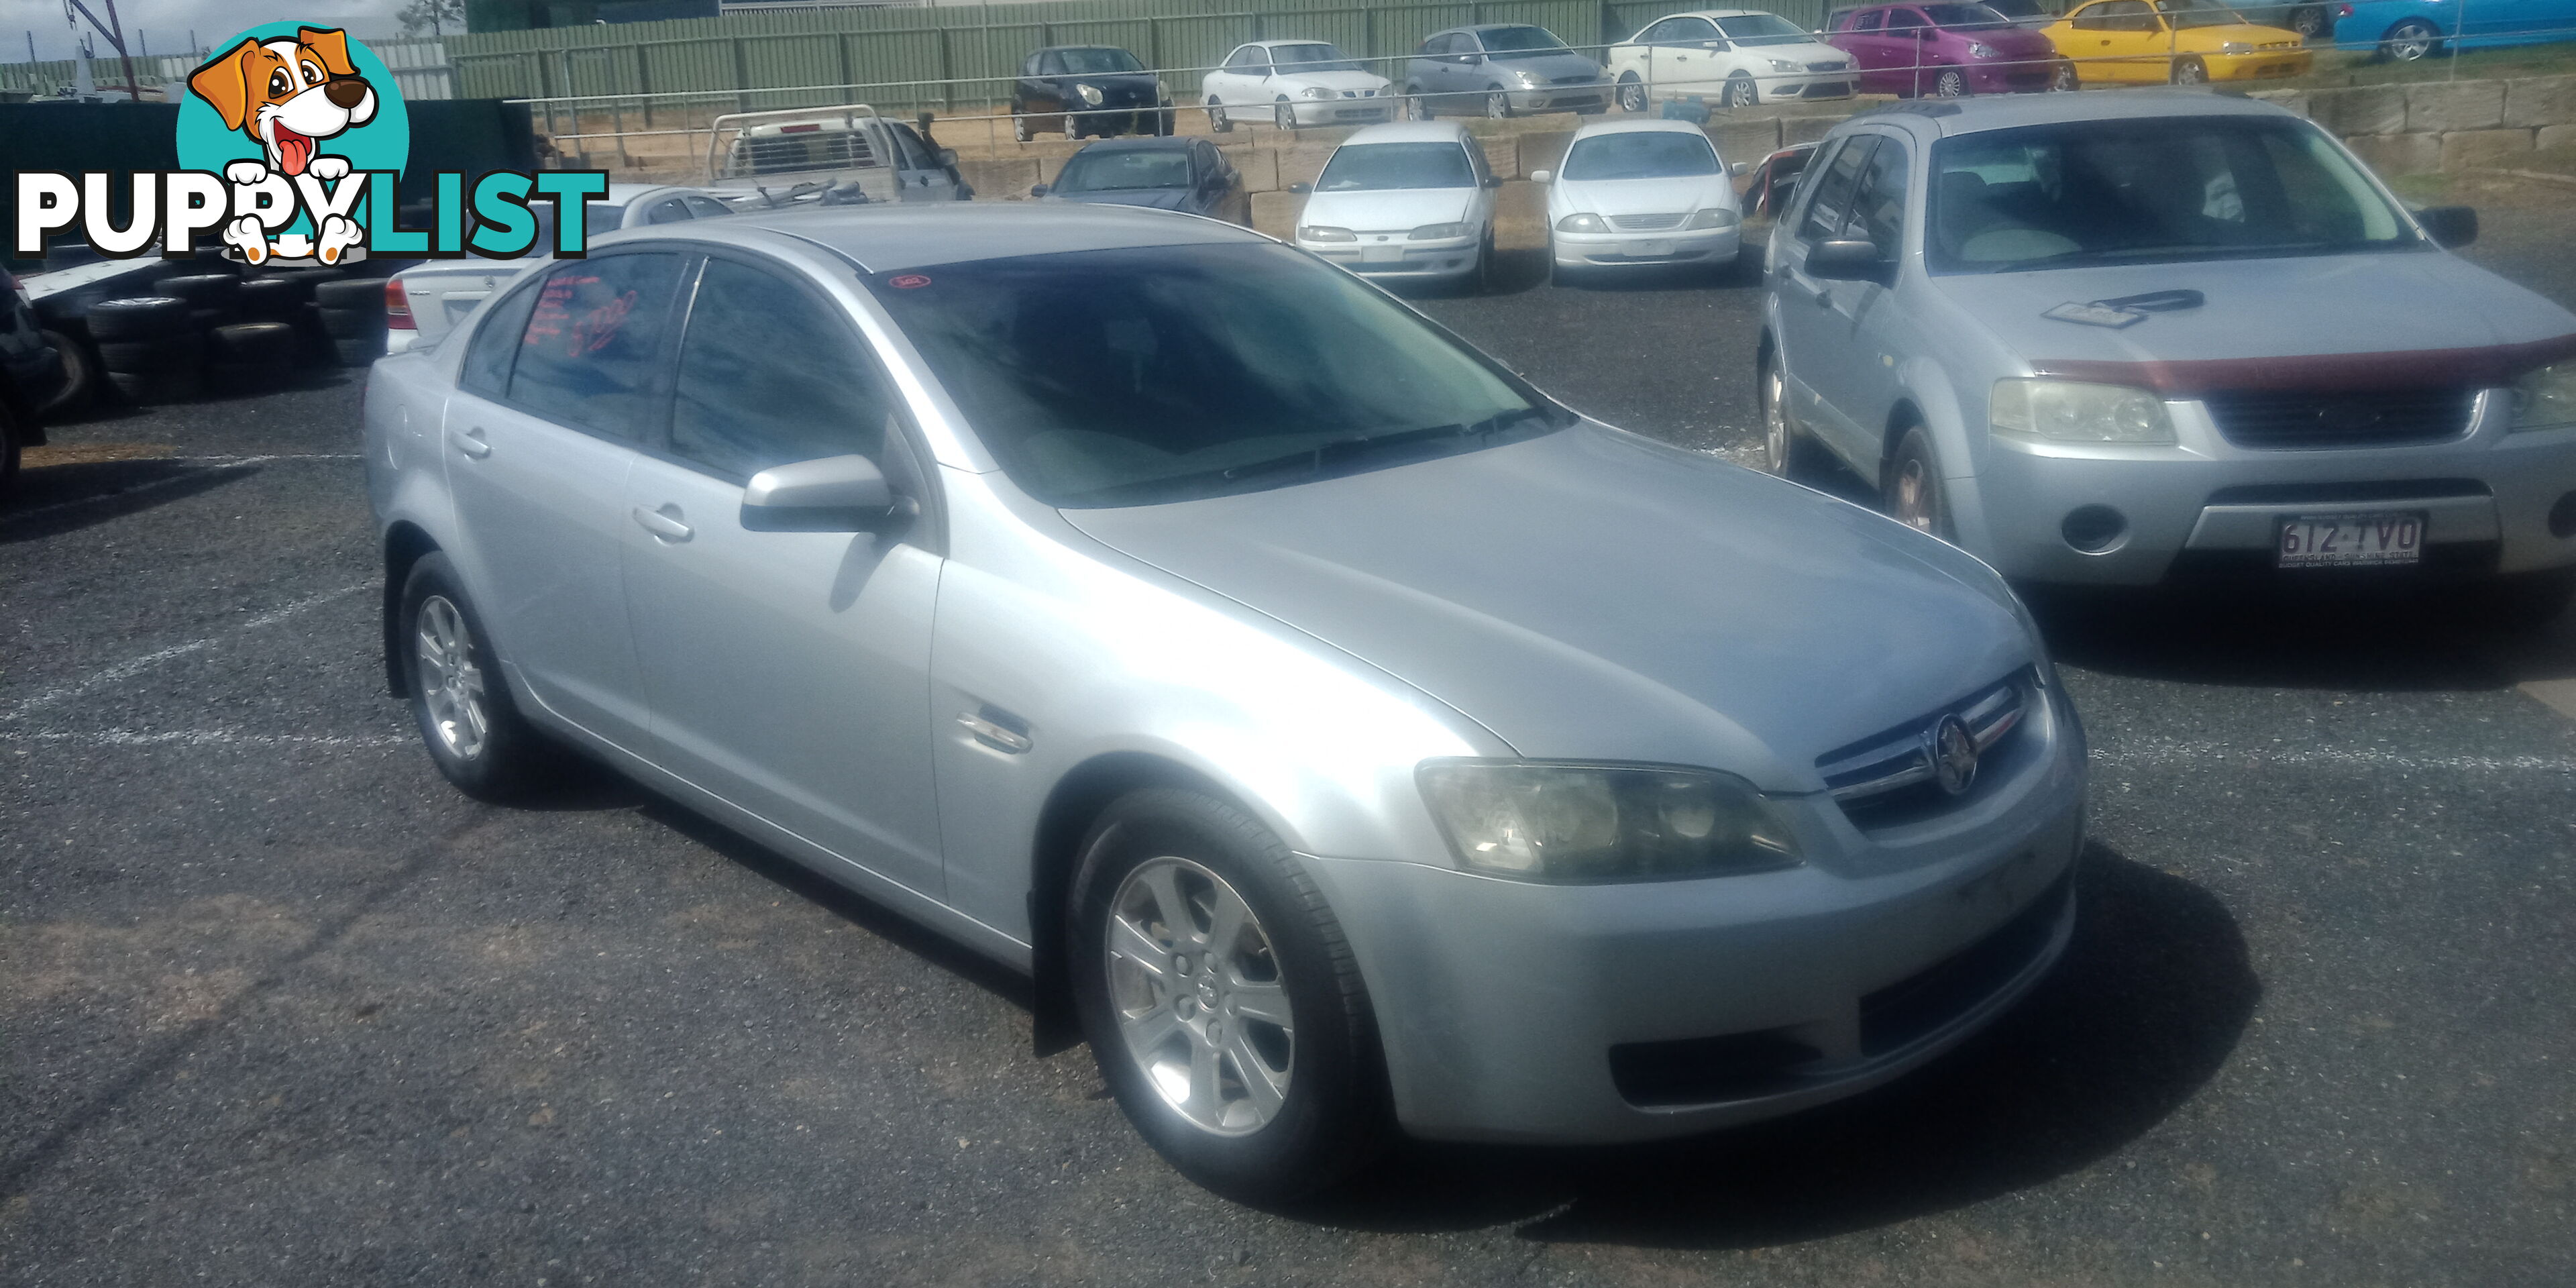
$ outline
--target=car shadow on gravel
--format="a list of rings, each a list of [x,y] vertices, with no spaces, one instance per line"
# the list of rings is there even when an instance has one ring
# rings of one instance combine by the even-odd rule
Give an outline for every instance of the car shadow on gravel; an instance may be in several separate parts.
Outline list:
[[[2088,848],[2079,880],[2079,928],[2061,965],[2023,1003],[1989,1030],[1925,1068],[1865,1095],[1765,1124],[1659,1145],[1574,1149],[1409,1144],[1354,1186],[1281,1214],[1336,1227],[1392,1232],[1476,1229],[1514,1223],[1529,1240],[1700,1249],[1747,1249],[1811,1240],[1890,1224],[1976,1203],[2094,1166],[2175,1112],[2222,1067],[2250,1021],[2260,992],[2237,921],[2213,895],[2190,881],[2122,858],[2098,843]]]
[[[2058,662],[2090,671],[2179,682],[2307,690],[2402,691],[2487,690],[2531,680],[2576,677],[2576,612],[2541,627],[2514,628],[2485,620],[2442,589],[2338,590],[2304,586],[2285,580],[2238,586],[2175,586],[2119,589],[2021,587]]]
[[[98,525],[242,481],[261,472],[256,464],[215,467],[180,460],[147,458],[58,464],[23,469],[6,504],[0,506],[0,545],[35,540]]]

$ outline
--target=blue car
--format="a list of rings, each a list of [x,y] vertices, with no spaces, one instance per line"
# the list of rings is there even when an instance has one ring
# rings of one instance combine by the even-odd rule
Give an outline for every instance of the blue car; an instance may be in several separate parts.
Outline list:
[[[2338,5],[2333,42],[2342,49],[2377,48],[2383,56],[2400,62],[2421,59],[2447,46],[2457,49],[2545,43],[2576,39],[2576,0],[2355,0]]]

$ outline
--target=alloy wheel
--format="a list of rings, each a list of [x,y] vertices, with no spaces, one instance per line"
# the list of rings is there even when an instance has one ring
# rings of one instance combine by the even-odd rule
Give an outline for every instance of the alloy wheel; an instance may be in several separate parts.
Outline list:
[[[1295,112],[1292,104],[1285,100],[1281,100],[1275,105],[1274,116],[1274,124],[1281,130],[1294,131],[1297,127]]]
[[[1648,107],[1648,93],[1645,85],[1631,74],[1620,82],[1618,90],[1619,103],[1623,111],[1634,113],[1644,113]]]
[[[1015,143],[1029,143],[1032,138],[1032,132],[1026,118],[1015,110],[1012,115],[1012,130]]]
[[[1210,102],[1207,108],[1211,133],[1226,133],[1231,131],[1232,124],[1224,108],[1220,103]]]
[[[2055,92],[2070,92],[2080,89],[2080,81],[2077,69],[2072,61],[2061,61],[2053,69],[2049,89]]]
[[[415,650],[419,691],[432,728],[447,752],[461,760],[471,760],[482,754],[490,729],[483,674],[474,660],[471,635],[458,608],[444,596],[432,595],[423,600],[417,612]]]
[[[1502,90],[1490,91],[1487,97],[1486,112],[1488,117],[1499,119],[1508,117],[1512,114],[1508,94]]]
[[[1785,382],[1778,360],[1766,363],[1762,388],[1764,421],[1766,467],[1771,474],[1787,476],[1790,457],[1790,429],[1785,408]]]
[[[1968,96],[1968,87],[1963,74],[1956,69],[1944,69],[1936,79],[1933,96],[1949,100]]]
[[[1727,89],[1726,105],[1731,108],[1747,108],[1757,105],[1759,97],[1758,86],[1748,77],[1741,77],[1729,82]]]
[[[1104,946],[1110,1000],[1127,1054],[1165,1104],[1194,1126],[1216,1135],[1235,1136],[1257,1131],[1277,1116],[1289,1091],[1295,1056],[1294,1018],[1271,938],[1247,902],[1216,872],[1185,858],[1166,856],[1146,860],[1125,877],[1109,904]]]
[[[2311,5],[2294,10],[2290,18],[2289,28],[2304,39],[2312,39],[2324,31],[2327,26],[2323,7]]]
[[[1893,516],[1907,525],[1925,533],[1939,535],[1939,523],[1937,489],[1930,476],[1926,461],[1918,458],[1904,460],[1895,479]]]
[[[2381,46],[2383,54],[2397,61],[2415,61],[2430,56],[2438,43],[2439,32],[2427,22],[2411,19],[2398,25]]]
[[[2175,63],[2172,74],[2172,82],[2177,85],[2199,85],[2207,83],[2208,75],[2205,65],[2197,58],[2188,58]]]
[[[1420,121],[1436,120],[1436,110],[1434,104],[1422,92],[1418,86],[1408,85],[1405,89],[1405,106],[1409,119]]]

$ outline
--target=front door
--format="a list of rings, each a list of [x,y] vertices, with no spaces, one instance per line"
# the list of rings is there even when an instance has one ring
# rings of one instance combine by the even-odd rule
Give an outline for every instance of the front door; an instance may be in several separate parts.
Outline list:
[[[1878,451],[1867,427],[1854,422],[1847,410],[1855,401],[1850,390],[1856,367],[1851,350],[1849,298],[1869,284],[1812,279],[1802,270],[1806,254],[1817,244],[1846,236],[1871,152],[1880,144],[1879,135],[1857,134],[1847,138],[1816,175],[1812,193],[1804,197],[1794,215],[1794,230],[1782,246],[1778,312],[1790,404],[1798,419],[1846,460],[1876,462]]]
[[[933,607],[943,559],[903,526],[881,533],[756,531],[742,524],[743,483],[771,466],[838,455],[868,455],[917,501],[929,483],[909,452],[888,381],[842,310],[784,266],[710,257],[698,277],[675,361],[668,427],[657,448],[638,461],[626,490],[625,568],[631,626],[651,703],[656,758],[673,772],[864,868],[936,899],[944,893],[928,740],[928,669]]]
[[[1717,97],[1723,92],[1726,60],[1711,48],[1719,42],[1717,30],[1708,20],[1695,17],[1677,17],[1664,24],[1665,35],[1651,50],[1653,77],[1660,94],[1675,97]]]
[[[661,354],[682,262],[675,253],[606,252],[559,265],[494,311],[473,337],[442,431],[459,538],[453,552],[503,657],[525,690],[556,715],[629,750],[642,748],[647,725],[640,672],[628,637],[619,551],[625,525],[624,491],[650,407],[658,406]]]

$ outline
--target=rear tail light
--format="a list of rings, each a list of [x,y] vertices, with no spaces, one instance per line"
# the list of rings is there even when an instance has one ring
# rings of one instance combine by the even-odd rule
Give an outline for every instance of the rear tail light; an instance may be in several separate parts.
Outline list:
[[[405,289],[399,280],[388,279],[385,286],[387,324],[389,329],[416,329]]]

